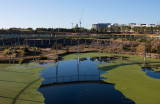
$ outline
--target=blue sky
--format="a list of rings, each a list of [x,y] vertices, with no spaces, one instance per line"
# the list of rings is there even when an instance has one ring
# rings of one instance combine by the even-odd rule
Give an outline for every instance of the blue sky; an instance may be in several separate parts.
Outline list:
[[[123,23],[127,24],[131,22],[140,23],[145,23],[147,24],[160,22],[160,12],[159,14],[160,8],[160,0],[0,0],[0,28],[21,27],[28,28],[26,27],[31,27],[35,28],[40,27],[50,28],[48,27],[54,28],[58,27],[63,28],[70,28],[72,27],[71,23],[75,23],[73,24],[79,23],[79,18],[80,20],[82,8],[84,9],[82,20],[82,26],[86,28],[91,28],[92,24],[97,23],[105,23],[109,22],[114,23]]]

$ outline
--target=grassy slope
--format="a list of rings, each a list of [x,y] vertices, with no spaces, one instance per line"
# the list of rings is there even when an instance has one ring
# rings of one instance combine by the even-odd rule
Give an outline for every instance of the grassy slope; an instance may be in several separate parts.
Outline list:
[[[159,98],[160,94],[160,80],[158,79],[151,78],[146,75],[145,72],[141,71],[141,67],[139,66],[143,66],[144,61],[143,57],[123,55],[129,57],[129,59],[123,61],[119,60],[116,61],[112,63],[103,63],[105,64],[101,65],[101,69],[105,71],[109,71],[109,73],[104,74],[101,76],[108,78],[104,80],[104,81],[115,84],[115,88],[120,91],[128,98],[129,98],[137,103],[135,104],[159,104],[160,100]],[[81,52],[80,57],[88,57],[99,56],[99,53],[82,53]],[[63,56],[64,60],[70,60],[74,58],[77,58],[77,54],[70,54],[72,55]],[[159,63],[160,61],[160,60],[156,59],[147,58],[147,62],[153,64]],[[103,53],[102,56],[111,56],[116,54],[107,54]],[[137,63],[137,62],[143,64],[134,64]]]
[[[0,67],[0,104],[37,104],[45,102],[43,97],[37,90],[41,84],[41,83],[43,79],[39,79],[40,72],[39,74],[38,72],[39,70],[49,66],[43,66],[34,64],[28,65],[13,65],[1,64]]]

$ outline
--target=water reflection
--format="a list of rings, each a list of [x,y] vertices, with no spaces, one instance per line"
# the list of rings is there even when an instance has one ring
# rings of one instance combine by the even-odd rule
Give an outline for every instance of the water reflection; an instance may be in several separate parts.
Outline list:
[[[97,57],[93,57],[89,59],[92,61],[98,60],[100,62],[110,62],[116,59],[119,59],[116,57],[100,57],[102,58]]]
[[[153,67],[155,69],[159,69],[160,65],[160,64],[156,64],[158,65],[144,65],[146,66],[142,67],[142,71],[146,72],[146,75],[153,78],[160,79],[160,72],[157,72],[153,71]]]
[[[106,103],[113,104],[135,104],[131,100],[127,99],[122,93],[114,89],[114,85],[113,84],[109,84],[102,81],[103,78],[99,76],[105,72],[101,70],[100,70],[99,66],[95,64],[95,63],[99,64],[113,60],[115,58],[103,57],[99,61],[99,57],[94,57],[92,58],[80,58],[78,61],[77,59],[66,61],[59,61],[55,66],[41,70],[42,75],[40,76],[44,78],[42,85],[38,90],[43,94],[43,95],[45,99],[45,103],[48,104],[54,104],[52,103],[59,104],[91,104],[89,103],[96,104],[108,104]]]

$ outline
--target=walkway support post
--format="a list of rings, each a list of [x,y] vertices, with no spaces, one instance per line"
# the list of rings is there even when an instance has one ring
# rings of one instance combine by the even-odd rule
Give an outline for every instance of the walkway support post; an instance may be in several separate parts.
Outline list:
[[[58,82],[58,62],[56,62],[56,82]]]
[[[66,40],[64,38],[63,43],[64,44],[66,44]]]
[[[85,45],[87,44],[86,40],[87,41],[85,38]]]
[[[43,46],[43,38],[41,41],[41,45]]]
[[[101,62],[101,39],[99,42],[99,59]]]
[[[56,82],[58,82],[58,43],[56,38],[56,59],[57,57],[56,62]]]
[[[80,59],[79,54],[79,37],[78,40],[78,65],[79,63],[79,57]]]
[[[78,78],[78,82],[79,80],[79,60],[77,58],[77,68]]]
[[[57,58],[56,62],[58,62],[58,47],[57,38],[56,41],[56,58]]]
[[[34,51],[33,56],[33,60],[36,60],[37,63],[36,53],[35,40],[34,41]]]
[[[144,51],[144,64],[146,61],[146,50],[147,40],[145,36],[145,40]]]
[[[20,45],[19,35],[18,38],[18,45]]]
[[[2,41],[4,47],[4,40],[2,35]]]
[[[49,46],[50,44],[50,38],[49,40]]]
[[[78,51],[77,58],[78,56],[77,61],[77,65],[78,77],[78,82],[79,80],[79,60],[80,62],[79,57],[80,59],[79,54],[79,36],[78,39],[78,46],[77,53]]]
[[[14,53],[13,55],[14,52],[13,47],[13,43],[11,43],[11,51],[12,57],[11,55],[11,60],[13,60],[13,65],[14,63]]]
[[[123,60],[123,38],[122,36],[121,47],[121,60]]]
[[[10,57],[9,60],[9,64],[11,64],[11,46],[10,48],[9,51],[10,49],[9,53]]]
[[[99,44],[99,82],[100,80],[100,71],[101,65],[100,67],[101,63],[101,45],[102,41],[100,39]]]

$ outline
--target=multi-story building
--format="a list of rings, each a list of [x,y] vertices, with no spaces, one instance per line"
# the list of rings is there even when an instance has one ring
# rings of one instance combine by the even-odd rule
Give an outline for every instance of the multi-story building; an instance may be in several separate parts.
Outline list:
[[[98,24],[93,24],[92,27],[93,28],[97,31],[99,28],[106,28],[112,24],[110,23],[96,23]]]
[[[136,26],[136,23],[129,23],[128,26],[130,26],[132,28]]]
[[[148,24],[147,28],[148,27],[155,27],[157,25],[153,24]]]
[[[77,24],[73,27],[75,28],[79,28],[78,24]]]
[[[116,23],[115,23],[111,26],[120,26],[120,24]]]
[[[148,25],[144,24],[139,24],[138,26],[142,27],[146,27]]]
[[[158,22],[157,25],[160,26],[160,22]]]

